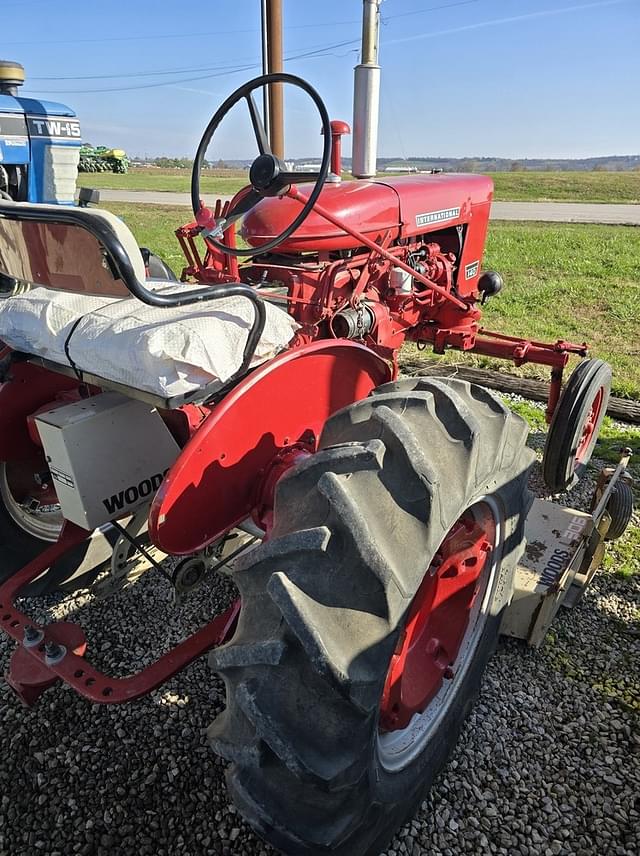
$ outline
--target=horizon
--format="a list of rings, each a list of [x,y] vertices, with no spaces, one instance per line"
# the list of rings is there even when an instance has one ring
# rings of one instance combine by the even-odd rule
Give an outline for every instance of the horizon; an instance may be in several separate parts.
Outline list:
[[[542,9],[536,0],[387,0],[382,4],[380,42],[382,74],[378,158],[387,159],[432,158],[530,160],[573,160],[636,156],[610,154],[635,148],[640,137],[640,114],[630,109],[638,76],[637,44],[640,33],[640,7],[636,0],[545,1]],[[193,33],[188,24],[175,25],[175,6],[167,0],[140,0],[131,6],[112,4],[106,22],[103,10],[70,0],[61,8],[39,0],[29,0],[47,39],[3,42],[4,58],[23,63],[27,80],[20,94],[68,104],[80,118],[84,138],[96,145],[125,148],[132,157],[192,157],[206,123],[219,104],[238,85],[260,73],[260,3],[256,0],[220,0],[211,32]],[[321,6],[284,0],[285,70],[309,80],[319,91],[332,117],[352,122],[353,66],[359,61],[362,3],[358,0],[328,0]],[[307,112],[303,120],[297,98],[287,94],[287,159],[312,158],[319,148],[317,115]],[[253,139],[244,121],[230,117],[227,129],[222,125],[219,149],[212,157],[246,159],[253,157]],[[20,33],[24,21],[23,2],[4,0],[5,33]],[[344,139],[344,155],[350,156],[350,138]],[[430,155],[406,155],[407,151],[433,151]]]
[[[609,154],[576,158],[555,157],[551,156],[542,158],[536,157],[503,156],[491,155],[464,155],[455,157],[430,155],[411,155],[406,157],[396,156],[378,156],[377,161],[398,161],[409,162],[417,160],[435,161],[439,160],[498,161],[509,161],[526,163],[528,161],[562,161],[577,162],[593,160],[640,159],[640,152],[625,154]],[[193,154],[168,154],[164,153],[147,157],[139,154],[130,154],[130,160],[154,160],[163,158],[178,160],[193,160]],[[295,161],[320,159],[311,155],[307,156],[302,155],[291,159]],[[226,158],[230,162],[245,160],[250,163],[252,159],[242,159]],[[351,154],[341,156],[343,161],[351,161]]]

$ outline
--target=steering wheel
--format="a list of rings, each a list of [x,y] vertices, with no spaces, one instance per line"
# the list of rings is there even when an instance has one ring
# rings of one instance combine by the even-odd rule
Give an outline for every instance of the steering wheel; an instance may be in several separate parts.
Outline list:
[[[198,148],[193,166],[191,186],[191,197],[194,214],[197,218],[202,208],[200,196],[200,176],[205,154],[219,125],[235,104],[244,99],[247,104],[257,144],[260,154],[252,163],[249,173],[250,185],[246,192],[225,215],[207,223],[204,234],[211,244],[224,253],[235,256],[255,256],[272,250],[294,232],[308,216],[320,194],[329,171],[331,152],[331,131],[329,117],[325,106],[316,90],[302,78],[284,73],[274,73],[258,77],[246,83],[229,96],[218,109],[207,126]],[[310,96],[319,112],[322,124],[323,144],[322,160],[319,172],[288,172],[285,164],[271,152],[266,131],[252,95],[255,89],[274,83],[286,83],[300,88]],[[314,187],[302,209],[292,222],[277,236],[258,247],[242,249],[229,247],[213,238],[220,235],[233,223],[243,216],[263,198],[284,195],[291,184],[303,181],[315,181]]]

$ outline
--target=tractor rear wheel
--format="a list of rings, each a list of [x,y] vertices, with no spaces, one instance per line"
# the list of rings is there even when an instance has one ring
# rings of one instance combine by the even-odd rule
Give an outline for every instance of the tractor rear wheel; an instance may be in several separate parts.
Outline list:
[[[57,540],[63,525],[63,520],[57,498],[53,489],[37,499],[29,500],[29,487],[33,485],[33,468],[19,464],[0,462],[0,584],[35,558]],[[67,586],[80,570],[87,551],[87,544],[80,544],[71,550],[26,589],[25,593],[33,596],[43,594]]]
[[[215,751],[233,762],[226,779],[236,805],[261,836],[287,854],[377,854],[418,805],[455,743],[497,639],[502,612],[511,598],[514,569],[522,550],[524,520],[531,501],[526,482],[534,456],[525,448],[527,426],[488,392],[463,381],[422,379],[386,384],[368,398],[337,413],[326,424],[318,452],[293,468],[277,483],[272,537],[235,566],[234,577],[242,595],[242,610],[235,639],[211,654],[211,666],[224,677],[228,707],[211,725],[208,735]]]

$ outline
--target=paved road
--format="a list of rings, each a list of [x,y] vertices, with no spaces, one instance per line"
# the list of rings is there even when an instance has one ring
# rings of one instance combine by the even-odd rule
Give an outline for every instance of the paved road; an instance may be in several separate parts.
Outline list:
[[[640,225],[640,204],[605,204],[549,202],[495,202],[492,207],[492,218],[499,220],[535,220],[539,221]],[[103,202],[113,202],[145,203],[184,206],[190,205],[190,195],[185,193],[147,191],[131,191],[101,189],[100,194]]]
[[[562,222],[640,225],[640,204],[610,204],[588,203],[540,202],[494,202],[492,206],[492,219],[511,220],[529,220],[555,222]]]
[[[191,205],[190,194],[186,193],[151,191],[134,191],[118,190],[100,189],[100,198],[102,202],[116,202],[189,206]],[[222,199],[232,198],[222,196]]]

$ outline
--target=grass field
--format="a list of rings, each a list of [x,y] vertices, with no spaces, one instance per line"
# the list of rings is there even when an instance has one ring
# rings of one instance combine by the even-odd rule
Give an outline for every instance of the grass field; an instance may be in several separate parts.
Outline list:
[[[611,362],[614,370],[614,388],[618,395],[640,398],[640,342],[638,338],[638,320],[640,316],[640,230],[632,227],[566,224],[502,223],[491,224],[484,262],[484,268],[498,270],[504,277],[505,285],[503,293],[485,305],[484,323],[487,327],[502,332],[550,341],[561,338],[590,343],[593,353]]]
[[[506,201],[564,201],[614,203],[640,203],[640,172],[594,172],[502,172],[492,174],[495,186],[495,199]]]
[[[485,305],[484,325],[499,332],[551,341],[561,338],[591,343],[593,353],[612,363],[614,371],[614,391],[619,395],[640,399],[640,341],[638,337],[638,320],[640,316],[640,230],[632,227],[565,224],[513,223],[497,222],[491,225],[484,263],[484,268],[498,270],[506,280],[503,292]],[[126,220],[140,243],[156,250],[178,273],[183,265],[183,258],[173,231],[189,219],[186,208],[112,203],[107,207]],[[522,372],[547,378],[547,369],[528,365]],[[505,365],[504,361],[465,357],[479,365]],[[459,352],[446,354],[447,359],[460,360]]]
[[[187,170],[139,169],[133,169],[124,175],[109,173],[79,173],[78,178],[78,186],[102,189],[140,190],[170,192],[190,192],[191,173]],[[246,177],[241,173],[232,170],[232,175],[222,176],[218,173],[213,175],[204,175],[201,180],[201,188],[203,192],[224,195],[231,195],[247,183]]]
[[[505,201],[576,201],[585,202],[640,203],[640,172],[541,172],[493,173],[496,190],[495,199]],[[79,186],[114,189],[188,192],[190,188],[190,174],[188,170],[135,168],[125,175],[105,173],[83,173],[79,175]],[[246,183],[245,173],[235,170],[226,174],[218,172],[203,175],[201,182],[202,191],[206,193],[233,194]]]

